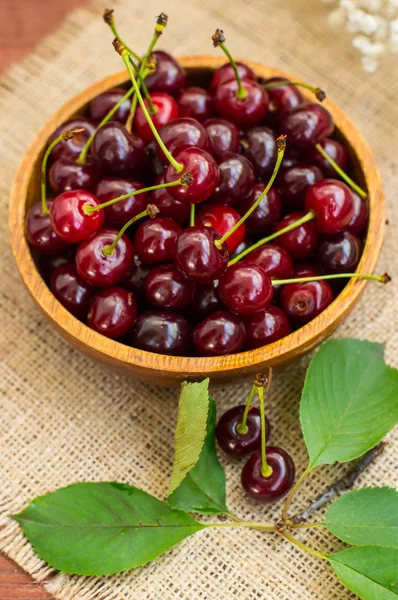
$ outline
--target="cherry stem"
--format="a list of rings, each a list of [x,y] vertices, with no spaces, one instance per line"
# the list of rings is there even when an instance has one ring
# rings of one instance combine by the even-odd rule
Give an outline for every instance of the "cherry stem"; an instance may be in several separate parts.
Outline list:
[[[318,558],[320,558],[324,560],[328,560],[328,557],[324,554],[315,550],[312,548],[304,544],[296,538],[289,533],[285,531],[284,531],[282,535],[289,541],[296,546],[305,551]]]
[[[154,115],[157,111],[156,107],[153,104],[149,93],[144,80],[152,70],[148,68],[140,69],[129,56],[130,64],[134,67],[138,80],[138,88],[142,87],[143,92],[145,96],[148,106],[149,112]],[[135,94],[132,101],[130,109],[129,115],[126,121],[125,126],[128,132],[131,133],[137,105],[137,95]]]
[[[271,385],[272,379],[272,370],[271,366],[268,370],[267,384],[265,392],[263,387],[264,381],[264,376],[256,377],[255,384],[257,388],[259,399],[260,411],[261,433],[261,456],[262,460],[261,473],[264,478],[267,478],[271,476],[273,471],[271,466],[267,464],[266,455],[266,423],[265,416],[264,395],[268,393]]]
[[[367,193],[348,176],[330,156],[318,142],[315,147],[320,153],[329,163],[333,168],[347,184],[349,186],[359,194],[363,199],[367,199]]]
[[[117,235],[115,239],[111,245],[105,245],[102,251],[104,256],[112,256],[117,244],[127,229],[133,224],[137,221],[147,216],[151,218],[155,218],[159,211],[158,207],[154,205],[149,204],[146,209],[134,217],[129,220],[121,229]]]
[[[281,517],[282,517],[282,521],[286,522],[289,509],[293,498],[302,484],[304,480],[311,471],[311,467],[309,465],[299,478],[291,489],[286,498]]]
[[[238,520],[240,521],[221,523],[213,523],[205,524],[209,527],[246,527],[262,531],[266,531],[272,533],[276,533],[277,531],[276,526],[271,523],[264,522],[258,522],[244,521]]]
[[[306,215],[282,229],[277,231],[262,239],[243,251],[238,255],[228,262],[228,267],[236,263],[253,251],[265,244],[275,239],[281,235],[290,231],[315,218],[315,214],[311,209]]]
[[[237,66],[235,61],[225,44],[225,37],[222,29],[217,29],[215,33],[212,37],[214,47],[220,47],[223,51],[227,57],[230,63],[235,75],[236,80],[238,85],[238,89],[236,93],[237,98],[241,99],[245,98],[247,94],[247,90],[243,87],[241,79],[239,75]]]
[[[128,46],[124,42],[121,38],[116,28],[113,14],[115,10],[105,9],[103,16],[104,21],[108,24],[114,36],[119,39],[124,46],[128,51],[137,61],[141,62],[141,57],[136,53]]]
[[[245,407],[241,422],[236,426],[236,430],[240,435],[244,435],[248,432],[247,421],[249,411],[252,401],[259,387],[255,384],[253,384],[248,397]]]
[[[194,226],[195,224],[195,204],[192,203],[190,209],[190,226]]]
[[[43,157],[41,171],[41,196],[42,210],[41,212],[42,216],[48,215],[49,212],[46,200],[46,171],[48,159],[54,147],[59,143],[63,141],[67,141],[71,139],[78,133],[85,131],[85,128],[78,128],[74,129],[70,129],[66,130],[54,140],[47,148]]]
[[[331,280],[345,278],[352,278],[367,279],[377,281],[381,283],[386,284],[391,281],[391,277],[386,273],[381,276],[372,275],[357,273],[340,273],[342,274],[321,275],[317,276],[277,280],[273,278],[272,282],[271,282],[273,286],[281,285],[293,283],[302,283],[325,280]]]
[[[263,84],[263,88],[267,90],[268,89],[273,89],[285,86],[298,86],[307,89],[313,93],[320,102],[321,102],[326,98],[326,94],[321,88],[312,86],[308,84],[302,82],[296,81],[290,81],[286,80],[286,81],[271,82]]]

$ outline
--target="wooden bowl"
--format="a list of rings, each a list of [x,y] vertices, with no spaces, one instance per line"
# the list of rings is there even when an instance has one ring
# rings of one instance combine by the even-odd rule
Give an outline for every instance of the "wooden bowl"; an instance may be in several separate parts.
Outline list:
[[[39,133],[25,155],[19,169],[11,192],[10,211],[10,227],[13,253],[22,278],[31,295],[47,319],[64,338],[80,350],[126,375],[156,384],[174,384],[186,379],[193,380],[208,376],[214,381],[230,380],[254,374],[268,366],[278,367],[297,359],[327,338],[351,311],[365,288],[366,280],[351,280],[329,307],[310,323],[281,340],[262,348],[237,354],[212,358],[206,357],[179,357],[160,355],[139,350],[109,339],[97,333],[71,315],[55,298],[43,280],[36,267],[24,234],[25,214],[40,197],[40,164],[49,137],[58,126],[75,115],[83,114],[90,100],[107,89],[117,86],[128,85],[126,71],[105,78],[74,97],[52,116]],[[383,192],[380,175],[369,147],[357,130],[341,109],[327,99],[323,104],[332,114],[337,130],[337,136],[345,142],[354,168],[354,175],[359,184],[367,189],[370,203],[370,217],[367,238],[357,272],[373,273],[381,248],[385,221]],[[187,70],[190,85],[203,85],[209,82],[212,72],[226,61],[222,58],[216,58],[208,56],[189,56],[180,58],[180,62]],[[278,70],[245,60],[257,75],[266,78],[282,75],[294,80],[291,76]],[[314,98],[309,92],[307,98],[314,102]]]

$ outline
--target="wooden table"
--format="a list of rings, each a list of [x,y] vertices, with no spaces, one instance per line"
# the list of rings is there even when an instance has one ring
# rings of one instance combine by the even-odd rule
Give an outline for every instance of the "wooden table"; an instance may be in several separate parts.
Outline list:
[[[33,581],[31,577],[24,572],[9,559],[0,553],[0,600],[50,600],[52,597],[38,584]]]

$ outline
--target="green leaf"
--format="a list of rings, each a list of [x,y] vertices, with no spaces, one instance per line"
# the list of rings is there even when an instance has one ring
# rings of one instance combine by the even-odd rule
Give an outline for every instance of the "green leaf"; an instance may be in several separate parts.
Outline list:
[[[213,398],[209,397],[209,409],[207,423],[207,432],[203,447],[196,465],[188,472],[183,480],[180,484],[168,498],[168,502],[170,506],[188,511],[210,514],[223,514],[229,512],[226,503],[226,479],[224,469],[220,464],[217,457],[215,441],[216,413],[216,404]]]
[[[322,524],[340,539],[352,545],[372,545],[398,548],[398,492],[391,488],[383,487],[357,490],[346,494],[334,502],[330,507]]]
[[[300,409],[300,419],[305,441],[310,457],[310,470],[319,465],[350,461],[360,456],[379,442],[398,422],[398,371],[386,365],[383,356],[384,345],[352,339],[332,339],[323,344],[312,360],[308,369],[302,394]]]
[[[175,433],[175,448],[173,469],[169,485],[169,495],[178,487],[185,477],[188,472],[195,466],[199,458],[204,442],[206,434],[207,418],[209,406],[209,396],[208,392],[209,380],[208,378],[199,383],[190,383],[184,382],[181,387],[181,391],[178,412],[177,423]]]
[[[24,511],[14,516],[39,557],[52,567],[64,573],[83,575],[107,575],[131,569],[147,563],[185,538],[205,527],[186,513],[172,509],[166,504],[138,488],[118,483],[78,483],[38,498],[31,502]]]
[[[398,592],[398,549],[386,548],[374,546],[363,546],[361,547],[353,547],[328,557],[335,572],[344,585],[365,600],[397,600]]]

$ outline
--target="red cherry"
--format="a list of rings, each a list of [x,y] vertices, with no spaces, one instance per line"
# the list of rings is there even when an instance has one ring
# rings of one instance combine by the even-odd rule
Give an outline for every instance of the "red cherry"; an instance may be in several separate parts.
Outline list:
[[[65,240],[63,239],[54,231],[49,214],[42,215],[42,203],[38,202],[31,208],[27,214],[25,222],[25,233],[28,243],[44,253],[58,253],[66,248],[67,244]],[[50,211],[53,201],[47,200],[47,206]]]
[[[218,356],[236,353],[243,349],[245,341],[245,328],[241,320],[236,316],[224,310],[213,313],[208,316],[195,327],[193,334],[194,344],[199,355],[204,356]]]
[[[211,153],[216,159],[220,159],[225,152],[239,153],[240,137],[238,128],[231,122],[220,118],[211,118],[204,121],[203,125],[210,139],[211,147]]]
[[[240,315],[250,315],[264,309],[270,304],[273,297],[273,289],[270,277],[266,275],[262,268],[257,264],[248,260],[240,262],[230,266],[220,278],[219,285],[219,294],[221,299],[225,305],[230,311]]]
[[[177,200],[169,193],[168,188],[161,188],[152,192],[151,191],[150,203],[156,205],[159,210],[159,217],[163,217],[170,218],[180,224],[184,224],[189,220],[190,212],[190,205],[186,202],[181,202]],[[155,185],[160,185],[164,184],[164,175],[159,175],[155,181]]]
[[[190,304],[194,297],[196,288],[195,284],[187,279],[172,265],[159,265],[151,270],[145,281],[145,291],[147,300],[155,307],[164,309],[181,310],[185,308]]]
[[[212,100],[208,92],[204,88],[196,87],[187,87],[181,94],[178,100],[178,109],[180,117],[188,117],[196,119],[199,121],[203,121],[212,116],[214,112]]]
[[[264,178],[271,175],[276,162],[277,150],[274,132],[269,128],[262,126],[256,126],[247,131],[241,141],[244,155],[252,162],[257,177]]]
[[[99,202],[96,196],[84,190],[75,190],[60,194],[53,202],[50,208],[50,217],[53,228],[59,237],[69,243],[78,243],[86,239],[96,232],[102,227],[104,220],[104,212],[102,209],[94,211],[92,214],[87,214],[84,209],[85,205],[94,206],[98,206]]]
[[[265,244],[249,254],[249,260],[259,265],[269,277],[277,279],[288,279],[292,277],[293,273],[293,265],[291,257],[285,249],[275,244],[268,243],[270,244]]]
[[[214,242],[220,239],[221,235],[210,227],[201,227],[193,226],[182,231],[176,239],[173,251],[174,263],[182,274],[191,280],[201,284],[206,284],[218,278],[226,269],[228,260],[228,251],[225,243],[220,250],[216,247]]]
[[[118,202],[103,209],[105,214],[105,220],[107,225],[117,228],[121,228],[128,221],[135,216],[144,211],[149,202],[148,197],[148,193],[144,192]],[[123,179],[115,177],[104,178],[97,184],[96,191],[96,195],[100,204],[129,193],[142,189],[146,186],[141,182],[128,179]]]
[[[344,172],[346,170],[348,159],[346,151],[343,145],[336,140],[329,138],[325,138],[319,142],[320,145],[325,151],[337,164]],[[322,155],[316,148],[312,148],[308,153],[309,160],[317,165],[323,172],[328,177],[332,178],[336,177],[336,172],[329,162]]]
[[[206,284],[197,285],[196,293],[189,307],[189,311],[188,312],[190,320],[194,321],[198,321],[202,320],[210,314],[218,311],[224,308],[218,294],[218,280],[214,280]]]
[[[279,123],[279,128],[282,133],[288,136],[289,143],[298,148],[306,150],[311,148],[333,132],[334,126],[332,118],[330,114],[324,107],[319,104],[308,102],[304,102],[295,108],[284,114]]]
[[[186,355],[191,345],[192,334],[190,325],[187,319],[180,314],[166,311],[149,311],[141,314],[138,318],[131,334],[131,342],[134,347],[150,352],[176,356],[182,356]]]
[[[355,191],[351,191],[353,199],[354,209],[354,213],[347,227],[348,230],[358,235],[363,233],[367,226],[368,222],[369,213],[369,209],[367,200],[358,195]]]
[[[330,234],[338,233],[348,226],[354,214],[354,201],[351,191],[346,184],[334,179],[325,179],[314,184],[307,188],[305,199],[305,205],[307,210],[313,210],[316,216],[317,228],[321,233]]]
[[[246,433],[238,433],[237,428],[241,423],[245,408],[244,404],[232,408],[222,415],[217,424],[216,431],[216,438],[221,448],[228,454],[239,457],[252,452],[259,448],[261,441],[261,427],[260,412],[257,407],[251,406],[248,413],[246,424],[247,429]],[[270,425],[268,419],[266,419],[266,439],[269,439],[270,431]]]
[[[235,73],[230,63],[229,62],[219,67],[214,73],[210,85],[210,90],[214,93],[219,86],[228,82],[235,80]],[[239,77],[242,79],[255,79],[255,75],[251,68],[245,64],[240,62],[236,62],[236,66],[238,71]]]
[[[174,158],[181,151],[191,147],[199,148],[210,152],[211,148],[210,139],[203,125],[194,119],[186,117],[187,118],[178,118],[168,123],[160,129],[159,134],[163,142]],[[157,144],[157,152],[164,164],[168,165],[169,163],[162,150]]]
[[[362,252],[362,244],[358,237],[352,233],[347,231],[333,236],[328,236],[321,239],[317,251],[317,259],[322,268],[323,272],[328,273],[352,273],[356,268],[359,262]]]
[[[247,335],[246,338],[246,346],[249,350],[261,347],[281,339],[290,334],[291,330],[291,326],[288,318],[285,312],[277,306],[270,305],[264,310],[247,317],[244,320]]]
[[[311,220],[286,233],[278,237],[278,243],[289,253],[293,260],[302,260],[312,255],[317,247],[319,236],[315,220]],[[295,222],[305,216],[305,212],[297,212],[286,216],[275,226],[274,231],[278,231]]]
[[[200,227],[201,226],[210,227],[216,231],[222,236],[228,232],[241,218],[239,213],[233,208],[229,206],[207,204],[196,214],[195,225]],[[225,241],[230,254],[236,249],[243,240],[245,236],[245,224],[243,224]]]
[[[320,270],[316,264],[310,261],[300,261],[295,264],[293,270],[293,278],[315,277],[321,274]]]
[[[241,155],[230,152],[225,152],[219,163],[219,170],[220,172],[219,183],[212,197],[212,202],[235,205],[242,203],[249,195],[255,183],[255,177],[253,167],[249,160]]]
[[[277,186],[283,200],[284,205],[287,205],[290,211],[304,210],[305,194],[309,186],[324,179],[322,171],[317,167],[313,165],[299,164],[283,169],[278,173]]]
[[[112,339],[120,338],[129,332],[135,323],[137,314],[137,306],[132,293],[121,287],[111,287],[100,291],[93,297],[87,319],[87,323],[91,328],[105,336]]]
[[[243,469],[241,479],[242,485],[247,493],[256,500],[265,501],[274,501],[279,499],[285,495],[291,488],[294,482],[295,472],[295,467],[290,455],[280,448],[269,446],[266,449],[266,457],[267,463],[272,469],[272,474],[268,477],[264,477],[261,472],[262,461],[260,451],[254,452],[249,459]]]
[[[169,122],[177,118],[179,114],[179,112],[177,104],[173,97],[167,94],[158,92],[150,95],[151,101],[156,111],[154,114],[151,114],[152,121],[156,128],[158,130]],[[148,142],[154,139],[153,133],[143,112],[141,107],[137,105],[137,109],[134,123],[138,134],[142,139]],[[148,101],[144,98],[144,103],[148,109]]]
[[[137,304],[142,305],[146,303],[145,290],[145,280],[151,269],[149,266],[143,264],[137,255],[134,254],[133,265],[125,278],[120,283],[120,285],[132,293]]]
[[[169,193],[178,201],[196,204],[205,201],[215,190],[219,182],[219,168],[213,157],[207,152],[199,148],[191,147],[181,151],[174,157],[177,162],[184,165],[183,172],[177,173],[172,165],[169,165],[164,176],[165,183],[170,183],[177,180],[186,173],[191,173],[194,182],[187,186],[180,185],[169,188]]]
[[[96,123],[99,124],[109,112],[126,94],[126,90],[122,88],[113,88],[98,95],[90,102],[88,110],[90,118]],[[112,120],[125,124],[129,115],[131,106],[131,98],[128,98],[123,102],[112,116]]]
[[[258,206],[252,214],[247,218],[245,222],[248,233],[254,235],[263,236],[272,231],[274,225],[280,218],[282,211],[282,202],[279,194],[274,187],[271,187]],[[257,181],[253,187],[248,198],[239,208],[242,214],[245,214],[249,209],[258,199],[262,194],[267,184],[263,181]]]
[[[67,121],[58,127],[56,129],[50,137],[49,142],[50,143],[58,137],[65,131],[69,129],[78,129],[83,127],[84,131],[77,134],[71,139],[67,141],[62,141],[53,148],[51,152],[51,157],[53,160],[64,159],[72,161],[77,159],[90,136],[94,134],[96,127],[92,120],[82,117],[77,117]]]
[[[186,72],[171,55],[164,51],[157,50],[151,53],[151,61],[155,65],[155,69],[145,79],[145,83],[149,92],[162,92],[167,93],[173,96],[177,95],[186,85]]]
[[[294,324],[301,326],[309,322],[321,313],[333,300],[333,293],[328,281],[313,281],[311,282],[292,283],[283,286],[280,297],[280,302],[283,309]]]
[[[65,265],[74,263],[75,254],[73,246],[66,246],[62,252],[54,254],[48,254],[40,253],[37,259],[37,263],[39,271],[45,281],[49,283],[52,273],[58,268]]]
[[[145,148],[144,143],[140,137],[134,133],[129,133],[123,125],[115,121],[110,121],[97,130],[92,143],[92,152],[102,170],[108,173],[125,175],[130,177],[134,174],[139,174],[145,166],[147,161],[147,154]]]
[[[268,95],[264,88],[251,79],[242,79],[242,85],[246,93],[245,98],[238,98],[237,94],[239,87],[235,79],[216,87],[214,101],[217,112],[223,117],[229,119],[239,126],[246,126],[255,125],[264,119],[268,111]]]
[[[155,264],[161,262],[166,262],[171,260],[173,255],[173,248],[176,240],[182,230],[181,226],[171,219],[158,217],[141,223],[136,232],[134,240],[136,251],[141,261],[146,264]]]
[[[93,288],[78,275],[76,268],[74,264],[67,264],[57,268],[52,274],[51,278],[50,287],[52,292],[59,302],[71,313],[77,318],[82,319],[86,317],[90,306],[90,302],[94,292]]]
[[[274,123],[282,116],[282,114],[295,108],[303,102],[304,98],[298,87],[291,85],[282,85],[278,87],[267,89],[269,101],[268,109],[269,107],[268,120]],[[260,81],[264,84],[289,81],[285,78],[281,77],[274,77]]]
[[[66,159],[58,159],[51,167],[49,173],[49,182],[52,189],[55,193],[59,194],[65,191],[69,191],[79,189],[83,189],[87,191],[93,191],[101,175],[99,168],[94,164],[86,164],[82,165]]]

